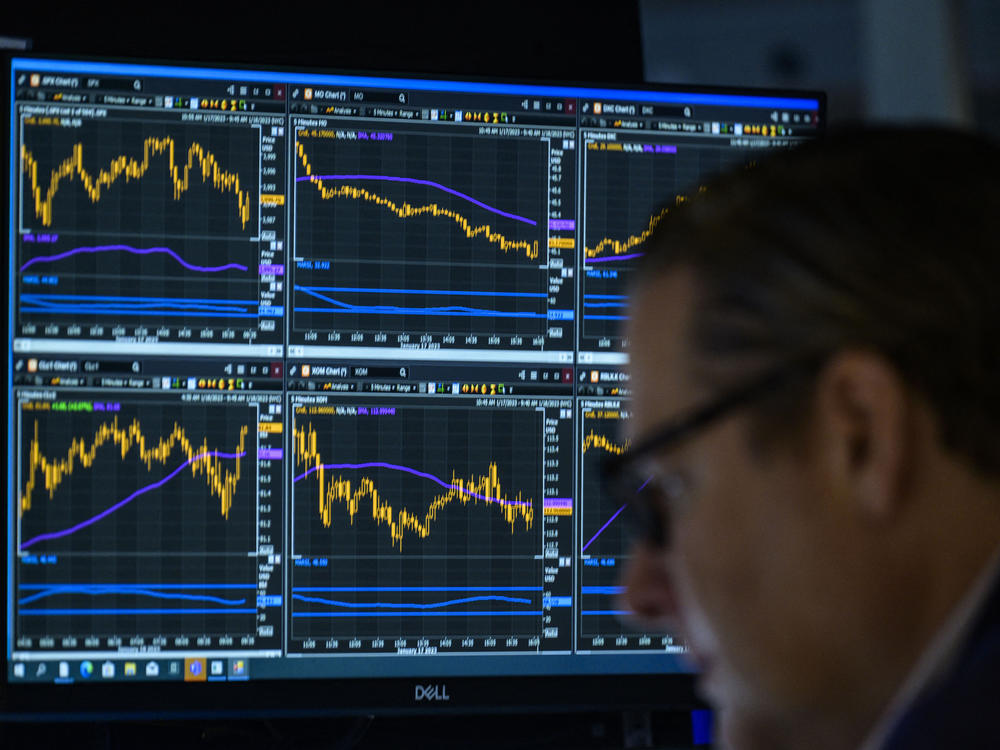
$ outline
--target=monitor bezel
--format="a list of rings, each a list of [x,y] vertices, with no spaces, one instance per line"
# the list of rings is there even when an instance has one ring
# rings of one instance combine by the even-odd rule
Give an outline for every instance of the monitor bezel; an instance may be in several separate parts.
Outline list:
[[[5,646],[0,656],[0,719],[11,721],[52,721],[286,717],[373,714],[444,713],[580,712],[616,709],[663,709],[692,710],[706,707],[696,693],[697,676],[687,672],[634,672],[625,670],[598,674],[590,672],[485,676],[365,677],[310,679],[252,679],[247,681],[214,683],[158,682],[15,683],[8,678],[6,610],[0,630]],[[564,90],[578,91],[581,99],[593,94],[625,100],[656,92],[816,100],[819,119],[817,137],[822,137],[827,119],[827,94],[816,90],[645,82],[614,83],[472,76],[456,74],[330,69],[314,66],[286,66],[212,61],[200,62],[8,51],[3,56],[5,106],[13,106],[11,87],[15,65],[41,61],[71,65],[139,66],[163,69],[163,76],[184,76],[184,69],[241,75],[249,72],[301,81],[311,76],[359,77],[365,86],[391,88],[391,81],[497,85],[536,89],[524,93],[545,96],[567,95]],[[12,354],[9,350],[5,379],[8,388],[3,410],[9,415],[13,390],[9,381]],[[439,686],[437,691],[422,691],[434,696],[417,700],[417,687]],[[10,124],[15,113],[8,109],[5,124],[10,145]],[[8,572],[2,583],[5,607],[8,599]],[[10,341],[10,315],[5,318],[6,341]],[[10,152],[8,148],[3,159],[10,176]],[[8,216],[14,201],[12,194],[7,202]],[[642,655],[631,651],[627,656],[632,660]]]

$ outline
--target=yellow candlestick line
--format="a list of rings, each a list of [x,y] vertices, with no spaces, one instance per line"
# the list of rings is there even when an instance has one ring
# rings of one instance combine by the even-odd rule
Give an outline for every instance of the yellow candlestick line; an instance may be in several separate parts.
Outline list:
[[[510,500],[503,493],[496,463],[491,463],[485,475],[464,479],[452,474],[450,488],[434,496],[426,512],[416,513],[403,508],[397,511],[384,499],[371,478],[363,477],[355,481],[338,476],[328,476],[317,448],[317,433],[311,424],[295,430],[295,456],[297,466],[316,469],[313,474],[319,488],[318,512],[324,527],[331,528],[334,504],[344,505],[352,526],[361,509],[362,499],[370,503],[371,516],[378,526],[387,526],[393,547],[398,547],[401,553],[404,535],[409,532],[421,539],[428,537],[440,511],[455,501],[464,505],[481,503],[498,508],[513,534],[521,521],[525,531],[532,527],[534,516],[533,502],[522,498],[520,492]]]
[[[496,245],[505,253],[522,252],[528,260],[538,259],[539,253],[538,241],[520,241],[507,239],[503,234],[494,231],[489,224],[475,226],[467,219],[457,212],[434,203],[420,206],[415,206],[405,202],[400,204],[362,188],[349,185],[337,187],[327,187],[321,178],[313,176],[303,145],[299,142],[297,151],[306,174],[311,177],[310,181],[317,189],[323,199],[329,199],[341,197],[369,202],[384,207],[402,219],[426,214],[436,217],[444,216],[452,219],[460,228],[468,238],[483,237],[489,242]]]
[[[603,435],[592,430],[584,437],[582,452],[585,453],[592,448],[600,448],[614,455],[620,455],[629,449],[629,440],[619,445]]]
[[[622,241],[606,238],[601,239],[594,247],[584,247],[584,253],[585,260],[603,255],[622,255],[630,252],[646,241],[663,218],[668,214],[670,209],[666,207],[651,216],[646,229],[637,235],[633,235]],[[675,201],[675,205],[679,205],[686,201],[686,196],[677,195]]]
[[[100,424],[89,446],[84,438],[73,438],[65,457],[52,458],[42,455],[39,439],[39,423],[35,420],[34,433],[28,452],[28,478],[19,502],[20,514],[29,511],[32,506],[32,496],[40,480],[51,501],[61,482],[76,470],[89,468],[94,464],[99,448],[109,443],[118,446],[121,460],[125,461],[131,451],[136,448],[135,458],[150,471],[153,463],[166,464],[177,447],[188,461],[210,451],[206,438],[198,447],[187,438],[183,428],[175,423],[170,434],[155,441],[144,435],[139,420],[135,419],[125,428],[120,427],[117,415],[112,421]],[[237,461],[234,469],[229,469],[223,459],[212,456],[205,456],[189,464],[192,476],[204,475],[209,491],[221,500],[220,513],[227,520],[233,501],[234,492],[241,478],[242,459]],[[248,426],[243,425],[240,432],[236,453],[244,453]]]
[[[83,162],[83,143],[75,143],[72,153],[51,171],[47,188],[43,189],[38,177],[39,163],[22,143],[21,152],[21,169],[28,176],[35,215],[46,226],[52,226],[53,200],[63,180],[78,180],[93,204],[99,203],[105,189],[110,188],[122,177],[126,181],[141,179],[151,167],[154,158],[166,153],[166,168],[173,185],[173,198],[178,201],[190,187],[190,174],[197,164],[203,180],[221,192],[233,193],[237,200],[237,212],[244,229],[250,220],[251,192],[242,188],[239,175],[223,169],[214,155],[195,142],[188,147],[184,165],[176,164],[175,141],[171,136],[147,138],[144,142],[142,159],[138,160],[122,155],[113,159],[108,167],[92,174],[85,169]]]

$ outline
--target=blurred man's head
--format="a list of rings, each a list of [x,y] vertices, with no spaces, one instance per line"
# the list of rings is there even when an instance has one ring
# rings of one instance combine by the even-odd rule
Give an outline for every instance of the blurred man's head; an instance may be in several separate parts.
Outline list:
[[[682,416],[737,395],[679,438],[649,446],[636,460],[639,475],[657,478],[635,503],[658,502],[651,515],[670,525],[664,547],[642,543],[628,576],[629,607],[652,622],[679,627],[692,649],[708,697],[717,704],[731,740],[748,746],[757,734],[772,748],[786,741],[847,746],[861,741],[925,646],[1000,542],[1000,151],[980,140],[941,130],[867,132],[835,137],[713,184],[663,222],[648,243],[642,279],[633,290],[629,331],[634,393],[633,446]]]

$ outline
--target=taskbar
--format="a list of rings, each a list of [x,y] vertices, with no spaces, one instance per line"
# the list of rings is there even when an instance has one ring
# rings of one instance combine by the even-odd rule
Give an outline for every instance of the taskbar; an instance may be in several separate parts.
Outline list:
[[[420,677],[473,677],[489,674],[496,676],[594,675],[607,673],[652,674],[691,673],[691,664],[684,659],[685,648],[675,644],[655,651],[607,654],[590,653],[583,662],[572,652],[552,652],[513,654],[446,654],[430,660],[421,656],[376,656],[377,665],[373,665],[371,655],[359,655],[367,658],[324,657],[316,655],[282,658],[278,652],[216,653],[195,655],[171,654],[116,655],[108,656],[91,655],[87,658],[63,658],[34,654],[21,659],[16,655],[7,665],[7,685],[124,683],[139,684],[173,682],[244,682],[250,680],[287,680],[383,677],[407,678]]]
[[[250,656],[216,655],[184,656],[176,654],[153,657],[149,655],[107,658],[94,655],[85,659],[53,659],[30,655],[24,660],[13,659],[8,666],[8,680],[13,683],[53,683],[62,684],[100,682],[166,681],[185,682],[207,682],[240,681],[249,679]]]

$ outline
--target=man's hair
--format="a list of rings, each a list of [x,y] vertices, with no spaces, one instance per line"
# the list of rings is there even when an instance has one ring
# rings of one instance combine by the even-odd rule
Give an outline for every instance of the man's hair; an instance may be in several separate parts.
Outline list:
[[[648,279],[677,266],[692,269],[698,292],[689,341],[698,361],[730,372],[751,361],[783,362],[853,348],[884,355],[908,385],[925,397],[937,415],[942,443],[984,473],[1000,474],[1000,148],[981,137],[942,129],[881,128],[846,132],[763,160],[761,164],[712,182],[690,200],[670,210],[646,243],[640,278]]]

